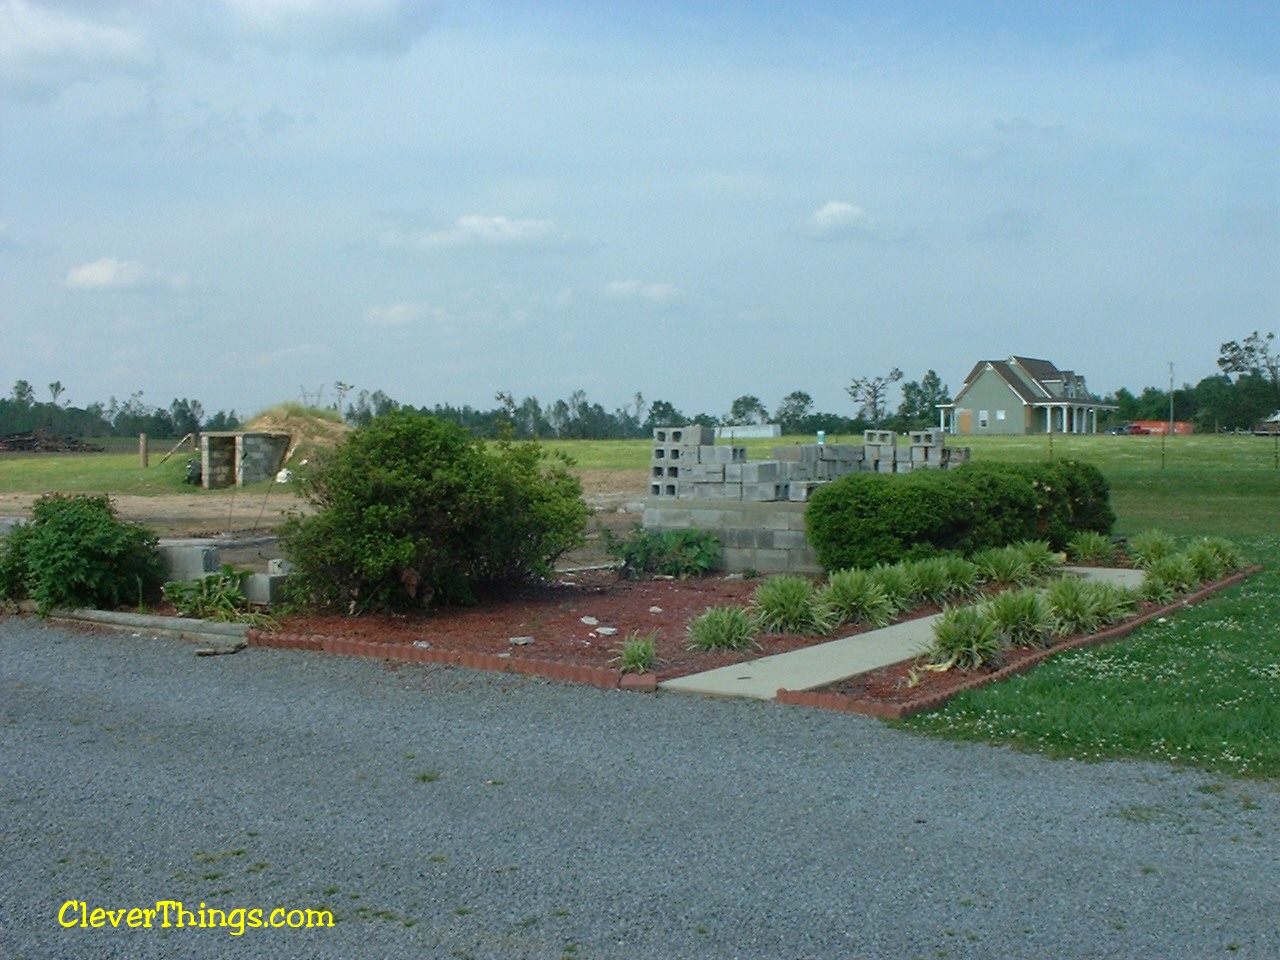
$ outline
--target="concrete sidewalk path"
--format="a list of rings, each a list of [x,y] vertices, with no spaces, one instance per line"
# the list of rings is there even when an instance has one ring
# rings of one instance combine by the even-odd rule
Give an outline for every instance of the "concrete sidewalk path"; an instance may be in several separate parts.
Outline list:
[[[932,643],[933,627],[939,615],[935,614],[789,652],[660,682],[659,689],[675,692],[772,700],[779,689],[808,690],[916,657],[925,652]],[[1111,582],[1136,589],[1142,583],[1143,571],[1115,568],[1065,567],[1064,571],[1089,579]]]

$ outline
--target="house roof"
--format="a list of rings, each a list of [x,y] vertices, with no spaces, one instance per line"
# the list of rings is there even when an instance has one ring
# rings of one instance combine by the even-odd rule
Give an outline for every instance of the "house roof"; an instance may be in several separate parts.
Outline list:
[[[981,360],[971,369],[956,400],[988,369],[994,372],[1024,404],[1028,405],[1066,401],[1081,405],[1104,406],[1088,396],[1087,391],[1080,397],[1068,399],[1065,395],[1067,385],[1078,381],[1083,389],[1083,378],[1071,371],[1060,370],[1052,363],[1043,359],[1012,356],[1005,360]],[[1050,389],[1049,384],[1061,385],[1059,389]]]

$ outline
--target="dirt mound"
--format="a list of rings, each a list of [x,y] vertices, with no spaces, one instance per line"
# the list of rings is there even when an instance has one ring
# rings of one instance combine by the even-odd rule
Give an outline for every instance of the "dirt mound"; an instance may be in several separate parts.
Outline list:
[[[329,411],[319,411],[299,406],[283,405],[266,411],[247,423],[243,429],[256,432],[287,433],[291,438],[284,460],[284,465],[295,465],[312,457],[319,452],[330,450],[341,443],[352,428],[344,423],[327,415]]]

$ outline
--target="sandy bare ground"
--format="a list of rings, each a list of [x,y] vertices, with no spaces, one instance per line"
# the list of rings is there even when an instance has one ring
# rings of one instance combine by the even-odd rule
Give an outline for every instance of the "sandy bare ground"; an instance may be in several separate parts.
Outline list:
[[[195,491],[183,494],[148,496],[112,496],[112,501],[119,517],[147,527],[161,537],[190,537],[246,540],[276,535],[290,513],[307,513],[310,509],[305,500],[286,489],[274,486],[262,491]],[[599,542],[601,526],[620,534],[639,521],[638,505],[645,497],[647,478],[643,470],[582,470],[577,472],[583,484],[584,498],[596,513],[588,522],[588,546],[563,559],[565,563],[585,564],[599,562],[606,558]],[[28,517],[38,495],[0,493],[0,517]],[[239,566],[262,567],[275,550],[256,548],[250,558],[228,553],[225,559]]]

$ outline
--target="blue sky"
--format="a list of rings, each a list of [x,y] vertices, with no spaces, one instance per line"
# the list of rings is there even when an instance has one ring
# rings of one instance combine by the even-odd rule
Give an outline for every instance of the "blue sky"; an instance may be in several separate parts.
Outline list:
[[[1095,393],[1167,383],[1170,360],[1179,385],[1213,374],[1221,342],[1280,327],[1280,16],[1268,3],[410,3],[393,0],[0,0],[0,393],[21,377],[37,387],[60,379],[73,405],[141,391],[152,405],[183,396],[244,414],[342,381],[417,406],[445,402],[490,408],[499,389],[549,402],[579,389],[612,410],[639,393],[689,412],[726,413],[734,397],[753,393],[771,408],[791,390],[807,390],[821,410],[853,412],[844,388],[852,378],[900,367],[911,381],[934,368],[954,392],[977,359],[1037,356],[1084,374]]]

